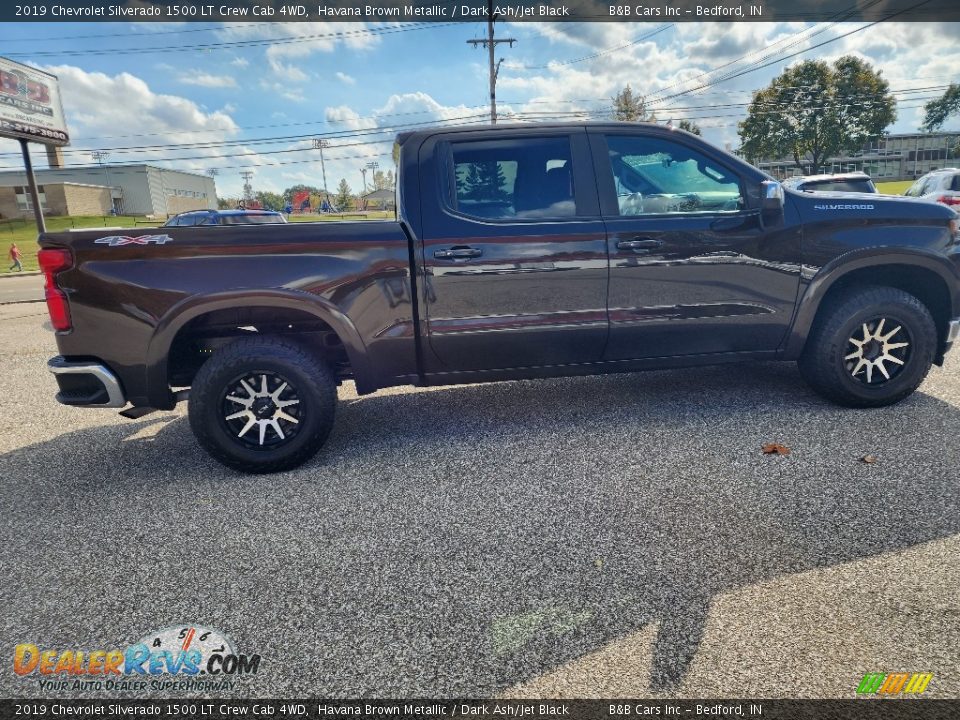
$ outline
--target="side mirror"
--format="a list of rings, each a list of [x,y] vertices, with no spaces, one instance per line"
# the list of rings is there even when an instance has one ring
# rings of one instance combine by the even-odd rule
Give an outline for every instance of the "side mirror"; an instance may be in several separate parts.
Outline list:
[[[765,213],[782,211],[784,204],[784,193],[782,185],[778,181],[766,180],[761,183],[761,210]]]

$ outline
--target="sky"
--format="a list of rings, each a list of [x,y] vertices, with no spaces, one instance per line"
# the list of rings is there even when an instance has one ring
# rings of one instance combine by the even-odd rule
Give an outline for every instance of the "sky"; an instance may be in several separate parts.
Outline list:
[[[238,197],[242,191],[241,170],[253,170],[253,189],[279,192],[295,184],[323,185],[320,158],[312,140],[323,137],[328,187],[332,192],[342,177],[358,192],[362,183],[361,168],[372,161],[390,169],[392,138],[398,130],[440,121],[446,124],[484,122],[488,117],[487,53],[466,41],[486,36],[486,24],[248,23],[170,23],[34,23],[0,24],[0,53],[58,75],[72,144],[64,149],[67,165],[92,164],[90,150],[107,150],[109,163],[150,161],[165,167],[204,172],[214,168],[219,197]],[[898,99],[898,119],[891,132],[917,132],[924,102],[940,95],[949,82],[960,82],[960,23],[884,23],[861,30],[867,23],[497,23],[497,37],[517,39],[513,46],[498,45],[497,57],[502,59],[497,94],[501,121],[513,120],[608,116],[612,96],[628,84],[645,96],[660,123],[688,118],[699,124],[706,139],[722,147],[737,148],[737,122],[744,118],[751,91],[764,87],[788,65],[807,59],[833,60],[847,53],[862,56],[881,70]],[[0,167],[20,169],[19,148],[13,141],[0,140]],[[42,148],[33,144],[36,167],[46,167]],[[960,128],[960,118],[953,118],[946,128]]]

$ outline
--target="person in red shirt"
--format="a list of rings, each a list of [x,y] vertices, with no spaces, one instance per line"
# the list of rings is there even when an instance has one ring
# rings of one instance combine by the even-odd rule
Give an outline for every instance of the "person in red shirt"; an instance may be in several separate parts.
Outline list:
[[[23,270],[21,259],[21,252],[15,243],[12,243],[9,252],[9,256],[13,263],[8,270],[12,272],[15,268],[19,272]]]

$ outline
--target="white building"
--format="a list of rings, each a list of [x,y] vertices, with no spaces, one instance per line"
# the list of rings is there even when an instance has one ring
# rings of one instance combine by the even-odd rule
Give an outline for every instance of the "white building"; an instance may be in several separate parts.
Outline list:
[[[190,210],[217,208],[215,180],[208,175],[169,169],[147,164],[125,165],[104,165],[34,169],[38,185],[73,184],[106,186],[112,188],[113,207],[118,214],[163,217]],[[27,183],[25,171],[2,171],[0,175],[0,187],[25,187]],[[18,205],[22,202],[24,215],[33,212],[28,193],[17,194]]]

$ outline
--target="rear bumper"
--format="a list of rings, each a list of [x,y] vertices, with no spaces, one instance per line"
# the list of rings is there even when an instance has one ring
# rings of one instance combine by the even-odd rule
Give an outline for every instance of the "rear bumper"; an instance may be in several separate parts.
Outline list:
[[[105,366],[95,361],[71,361],[59,355],[48,361],[48,368],[57,380],[59,391],[56,396],[57,401],[65,405],[85,407],[115,408],[123,407],[128,404],[117,376]]]

